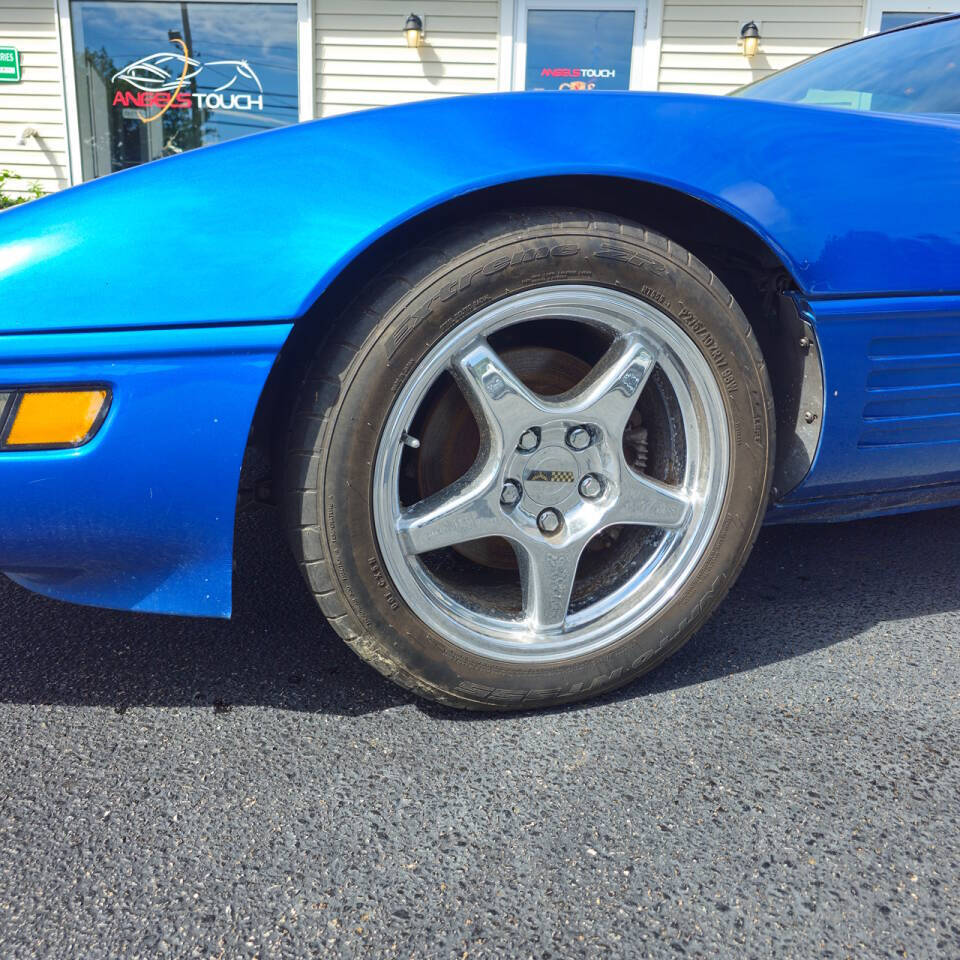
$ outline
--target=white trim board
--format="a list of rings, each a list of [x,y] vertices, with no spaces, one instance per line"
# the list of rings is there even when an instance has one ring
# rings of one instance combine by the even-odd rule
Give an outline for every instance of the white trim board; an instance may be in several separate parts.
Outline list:
[[[299,83],[298,96],[298,117],[301,122],[314,119],[316,115],[316,65],[315,61],[316,49],[314,31],[313,0],[297,0],[298,22],[298,79]]]

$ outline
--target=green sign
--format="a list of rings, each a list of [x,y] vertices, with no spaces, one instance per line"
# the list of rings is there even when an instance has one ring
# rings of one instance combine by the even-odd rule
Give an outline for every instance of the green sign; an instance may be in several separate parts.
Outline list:
[[[10,47],[0,47],[0,82],[20,82],[21,76],[19,53],[17,49]]]

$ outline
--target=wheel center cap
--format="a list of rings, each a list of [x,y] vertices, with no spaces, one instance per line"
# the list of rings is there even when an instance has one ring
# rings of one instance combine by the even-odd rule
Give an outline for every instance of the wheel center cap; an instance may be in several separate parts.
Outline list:
[[[581,471],[577,459],[569,450],[562,446],[550,446],[541,449],[525,463],[522,480],[524,492],[529,499],[542,506],[554,506],[562,502],[575,492],[581,476]]]

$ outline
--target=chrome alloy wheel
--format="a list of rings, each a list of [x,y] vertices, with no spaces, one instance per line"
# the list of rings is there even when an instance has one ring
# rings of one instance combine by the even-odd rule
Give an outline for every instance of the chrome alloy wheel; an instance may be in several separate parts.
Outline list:
[[[557,663],[608,647],[647,624],[689,578],[716,528],[727,489],[730,433],[718,383],[695,343],[663,312],[635,297],[600,286],[556,285],[509,296],[480,310],[438,341],[401,388],[381,436],[375,462],[373,496],[375,531],[386,569],[408,606],[422,621],[453,644],[480,656],[508,662]],[[414,503],[401,499],[401,463],[405,450],[419,442],[412,438],[414,421],[432,386],[445,372],[451,375],[470,406],[480,434],[479,452],[472,466],[458,480]],[[575,322],[603,334],[607,349],[580,383],[561,395],[544,397],[525,386],[487,339],[513,325],[547,320]],[[520,598],[518,609],[484,595],[451,587],[428,561],[433,552],[486,538],[502,538],[514,549]],[[671,417],[660,433],[679,466],[675,484],[637,471],[624,456],[624,431],[655,371],[657,381],[671,396]],[[571,603],[584,550],[600,535],[635,526],[648,529],[645,549],[621,560],[575,604]]]

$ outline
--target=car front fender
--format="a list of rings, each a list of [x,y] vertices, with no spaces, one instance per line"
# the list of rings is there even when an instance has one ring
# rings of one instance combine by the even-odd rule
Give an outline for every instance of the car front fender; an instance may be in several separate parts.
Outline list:
[[[116,328],[293,319],[303,314],[342,269],[375,240],[412,217],[457,196],[499,184],[551,176],[596,174],[666,185],[725,211],[762,237],[808,295],[944,292],[960,288],[960,220],[953,214],[960,195],[960,125],[743,99],[683,95],[539,93],[489,96],[430,102],[333,118],[242,139],[139,167],[5,213],[0,221],[0,332]]]

